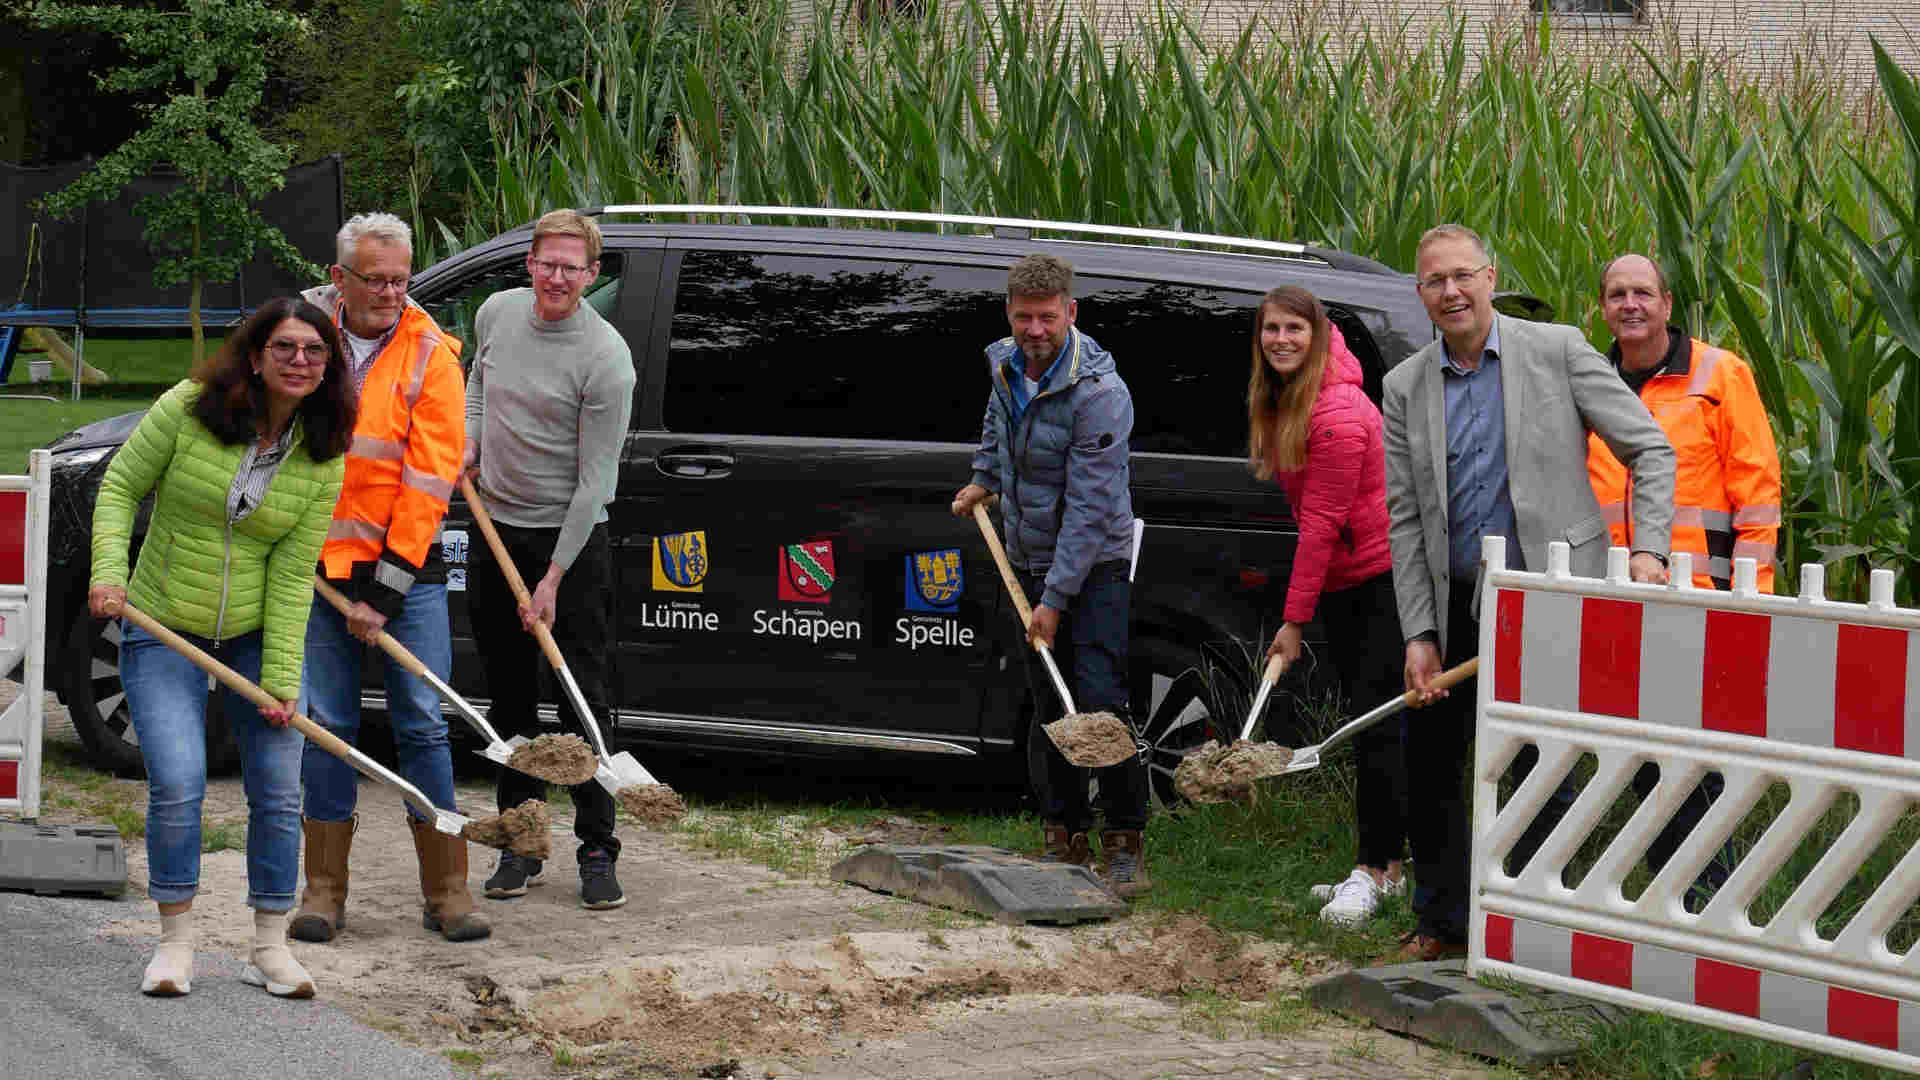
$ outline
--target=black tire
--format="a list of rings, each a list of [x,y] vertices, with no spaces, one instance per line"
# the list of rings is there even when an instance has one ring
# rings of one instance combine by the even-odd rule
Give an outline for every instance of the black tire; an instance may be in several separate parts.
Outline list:
[[[64,688],[61,697],[94,766],[122,777],[146,778],[144,761],[133,730],[119,675],[119,648],[121,628],[119,621],[89,617],[83,599],[73,605],[65,640]],[[207,712],[207,758],[209,775],[230,772],[238,764],[238,749],[218,708],[210,700]]]
[[[1155,810],[1170,809],[1183,801],[1173,787],[1174,772],[1185,757],[1207,740],[1228,741],[1238,734],[1233,721],[1218,716],[1216,702],[1244,700],[1245,694],[1237,669],[1226,663],[1205,664],[1199,649],[1176,645],[1158,637],[1137,641],[1132,651],[1129,695],[1148,748],[1150,799]],[[1210,687],[1209,680],[1234,679],[1233,687]]]

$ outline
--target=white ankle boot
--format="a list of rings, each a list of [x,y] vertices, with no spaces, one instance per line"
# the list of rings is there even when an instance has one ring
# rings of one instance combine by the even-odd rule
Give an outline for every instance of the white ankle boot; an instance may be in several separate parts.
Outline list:
[[[294,957],[286,944],[287,929],[292,911],[270,912],[256,910],[254,914],[254,935],[249,962],[242,975],[243,982],[264,988],[272,995],[290,998],[312,998],[316,992],[311,976]]]
[[[190,909],[177,915],[161,916],[162,931],[159,943],[143,975],[141,992],[154,996],[181,996],[190,993],[194,959],[194,938]]]

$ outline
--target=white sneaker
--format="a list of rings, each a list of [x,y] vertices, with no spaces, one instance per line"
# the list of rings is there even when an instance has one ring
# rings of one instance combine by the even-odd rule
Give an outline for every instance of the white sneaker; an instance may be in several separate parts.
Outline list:
[[[1384,890],[1366,869],[1356,868],[1348,878],[1335,886],[1330,900],[1321,910],[1320,917],[1323,921],[1344,926],[1355,926],[1372,916],[1379,908]]]
[[[1405,892],[1407,878],[1403,875],[1399,878],[1388,878],[1382,889],[1382,896],[1387,897],[1397,897]],[[1310,896],[1324,904],[1335,896],[1338,884],[1317,884],[1310,887]]]

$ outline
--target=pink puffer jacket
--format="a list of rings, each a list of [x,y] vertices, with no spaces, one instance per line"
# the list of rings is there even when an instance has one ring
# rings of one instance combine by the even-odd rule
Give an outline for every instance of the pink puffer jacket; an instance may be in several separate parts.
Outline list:
[[[1392,568],[1385,494],[1383,428],[1379,410],[1364,394],[1362,369],[1337,327],[1331,327],[1330,362],[1311,415],[1305,468],[1277,474],[1300,530],[1283,613],[1286,621],[1303,625],[1311,621],[1321,595],[1364,582]]]

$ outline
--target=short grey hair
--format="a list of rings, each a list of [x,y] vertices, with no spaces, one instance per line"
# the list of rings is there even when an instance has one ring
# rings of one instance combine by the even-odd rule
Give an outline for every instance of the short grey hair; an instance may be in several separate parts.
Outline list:
[[[1493,261],[1486,245],[1478,233],[1462,224],[1444,223],[1428,229],[1420,238],[1416,247],[1416,260],[1431,244],[1445,240],[1458,240],[1470,243],[1484,260],[1491,264]]]
[[[402,246],[412,253],[411,230],[405,221],[394,214],[383,212],[371,212],[354,215],[344,224],[336,235],[336,262],[343,266],[354,267],[353,259],[360,241],[369,238]]]
[[[1008,279],[1008,296],[1010,300],[1016,297],[1037,298],[1042,299],[1056,297],[1072,300],[1073,268],[1068,261],[1058,256],[1047,254],[1032,254],[1019,259],[1010,269]]]

